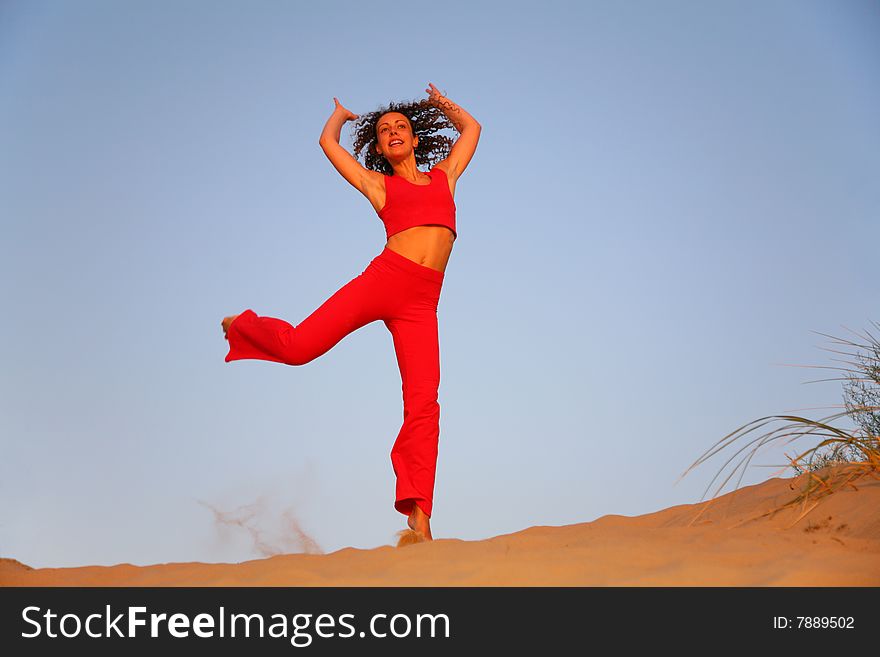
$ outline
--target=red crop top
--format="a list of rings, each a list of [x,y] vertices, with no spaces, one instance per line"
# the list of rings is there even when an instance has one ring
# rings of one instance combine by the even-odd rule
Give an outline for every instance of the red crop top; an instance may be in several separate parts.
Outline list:
[[[426,173],[431,177],[431,183],[427,185],[418,185],[398,176],[385,176],[386,202],[384,206],[378,213],[385,226],[387,237],[406,229],[416,226],[429,225],[440,225],[449,228],[457,238],[455,222],[456,207],[449,186],[447,176],[443,170],[435,167]]]

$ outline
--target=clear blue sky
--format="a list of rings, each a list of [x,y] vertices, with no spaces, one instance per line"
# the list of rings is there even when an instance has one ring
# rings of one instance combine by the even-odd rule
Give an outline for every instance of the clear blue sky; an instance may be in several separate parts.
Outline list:
[[[459,232],[441,295],[441,441],[432,527],[437,538],[479,539],[535,526],[587,522],[607,514],[637,515],[700,500],[722,457],[673,483],[704,450],[741,424],[764,415],[841,404],[840,382],[812,383],[829,372],[780,365],[833,365],[829,342],[811,330],[846,337],[877,319],[880,185],[880,4],[868,1],[395,3],[18,1],[0,3],[0,215],[4,321],[0,333],[0,554],[36,567],[184,561],[235,562],[307,547],[296,526],[324,551],[389,545],[406,520],[393,509],[394,482],[389,453],[402,419],[400,380],[390,335],[381,322],[368,325],[304,368],[254,361],[227,364],[220,319],[249,307],[296,324],[366,266],[384,245],[384,228],[367,200],[337,174],[316,143],[336,97],[358,114],[390,101],[422,98],[430,80],[482,122],[482,142],[456,190]],[[778,447],[755,462],[776,465],[791,448]],[[777,470],[752,468],[743,483],[759,483]],[[801,410],[816,419],[835,409]]]

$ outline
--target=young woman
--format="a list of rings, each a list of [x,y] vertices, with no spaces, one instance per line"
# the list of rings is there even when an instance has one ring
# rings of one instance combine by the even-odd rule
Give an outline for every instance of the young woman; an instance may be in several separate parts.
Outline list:
[[[360,118],[334,100],[335,106],[318,143],[338,172],[370,201],[386,228],[386,246],[357,277],[348,282],[296,327],[281,319],[258,315],[250,309],[223,319],[222,326],[230,348],[225,360],[256,359],[301,366],[321,356],[348,335],[372,321],[382,320],[391,333],[402,380],[404,420],[390,454],[397,481],[394,508],[408,517],[409,536],[401,536],[401,543],[433,539],[430,527],[439,436],[440,407],[438,401],[440,370],[437,309],[447,264],[456,236],[454,193],[456,183],[474,154],[482,127],[469,113],[445,97],[429,82],[428,99],[404,104],[393,103]],[[354,157],[339,144],[340,130],[347,121],[355,121]],[[453,126],[460,136],[455,140],[436,132]],[[356,158],[366,148],[365,167]],[[434,165],[425,173],[419,165]]]

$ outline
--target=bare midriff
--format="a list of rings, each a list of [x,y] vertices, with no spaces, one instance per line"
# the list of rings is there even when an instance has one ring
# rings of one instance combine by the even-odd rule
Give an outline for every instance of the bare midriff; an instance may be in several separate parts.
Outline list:
[[[445,271],[453,246],[455,235],[450,229],[444,226],[427,225],[412,227],[391,235],[387,240],[386,247],[421,265],[443,272]]]

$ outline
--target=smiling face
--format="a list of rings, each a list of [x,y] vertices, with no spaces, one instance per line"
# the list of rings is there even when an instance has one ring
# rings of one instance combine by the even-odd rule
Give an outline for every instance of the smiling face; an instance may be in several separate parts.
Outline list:
[[[412,153],[418,144],[418,137],[413,135],[411,124],[405,115],[398,112],[388,112],[380,117],[377,123],[376,132],[377,139],[376,150],[388,160],[400,161]]]

